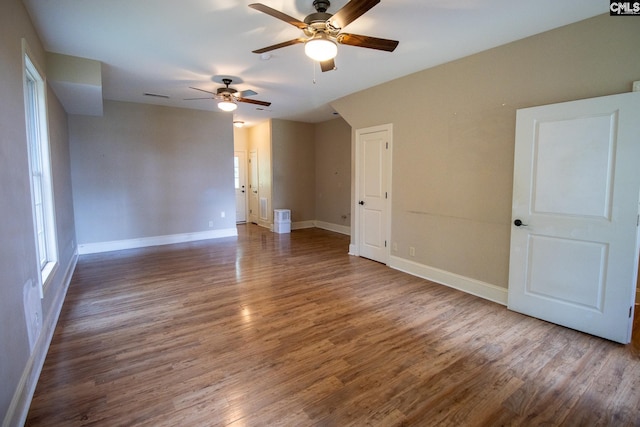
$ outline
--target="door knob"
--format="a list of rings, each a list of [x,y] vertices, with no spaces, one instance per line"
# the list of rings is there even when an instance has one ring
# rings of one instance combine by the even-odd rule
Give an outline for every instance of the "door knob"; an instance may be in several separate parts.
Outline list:
[[[514,221],[514,225],[518,227],[523,226],[527,226],[527,224],[525,224],[519,219],[517,219]]]
[[[361,205],[364,205],[365,204],[364,201],[359,201],[360,206]]]

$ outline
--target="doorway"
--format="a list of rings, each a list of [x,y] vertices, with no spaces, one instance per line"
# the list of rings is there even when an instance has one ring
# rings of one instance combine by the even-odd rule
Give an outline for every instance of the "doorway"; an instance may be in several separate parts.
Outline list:
[[[258,222],[259,204],[258,159],[258,155],[257,150],[251,150],[249,153],[249,184],[248,182],[249,190],[249,222],[257,224]]]
[[[243,223],[247,221],[247,202],[248,204],[247,195],[247,171],[246,173],[247,156],[245,151],[234,151],[234,179],[236,208],[236,223]]]
[[[378,126],[356,130],[356,211],[355,238],[357,255],[387,264],[389,259],[390,212],[392,133],[392,124]]]

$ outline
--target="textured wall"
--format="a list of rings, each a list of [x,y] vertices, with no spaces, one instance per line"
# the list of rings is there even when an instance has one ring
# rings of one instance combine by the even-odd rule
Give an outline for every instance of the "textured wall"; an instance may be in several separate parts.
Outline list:
[[[324,222],[349,227],[351,210],[350,200],[351,178],[351,127],[341,118],[315,124],[315,163],[316,181],[315,185],[316,201],[316,210],[315,219]]]
[[[410,259],[424,265],[507,288],[508,279],[515,114],[518,108],[619,93],[630,91],[634,80],[640,80],[640,44],[632,42],[640,39],[640,27],[637,20],[604,15],[524,39],[408,76],[340,99],[332,105],[354,129],[389,123],[393,124],[392,220],[391,239],[399,249],[392,255]],[[416,256],[409,258],[408,249],[415,246]]]
[[[17,425],[30,398],[29,393],[35,385],[40,361],[44,360],[48,343],[47,339],[53,328],[68,279],[67,275],[75,260],[75,242],[73,208],[71,202],[71,186],[66,114],[51,90],[47,93],[51,160],[58,247],[58,267],[44,291],[42,303],[43,328],[31,359],[23,305],[23,286],[27,281],[38,282],[38,273],[31,205],[30,182],[27,149],[22,61],[22,38],[26,40],[33,58],[44,72],[44,51],[22,2],[18,0],[3,0],[0,4],[0,104],[0,237],[0,422],[4,419],[9,425]],[[17,400],[16,412],[8,411],[14,395]],[[25,381],[20,389],[21,376]]]
[[[230,115],[219,113],[110,101],[105,101],[103,117],[71,115],[69,119],[74,205],[79,244],[124,240],[231,228],[235,227],[235,201],[233,179],[233,133]]]
[[[290,209],[292,222],[315,220],[315,167],[314,128],[313,124],[282,120],[273,120],[272,124],[273,200],[273,209]]]

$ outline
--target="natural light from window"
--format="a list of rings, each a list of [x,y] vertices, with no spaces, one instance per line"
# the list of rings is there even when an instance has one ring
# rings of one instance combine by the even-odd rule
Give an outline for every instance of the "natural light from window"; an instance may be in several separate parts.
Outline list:
[[[41,286],[46,286],[47,280],[52,274],[57,264],[57,245],[56,240],[52,185],[45,97],[45,81],[27,52],[24,57],[25,93],[25,105],[27,133],[33,216],[35,235],[35,241],[41,275]]]

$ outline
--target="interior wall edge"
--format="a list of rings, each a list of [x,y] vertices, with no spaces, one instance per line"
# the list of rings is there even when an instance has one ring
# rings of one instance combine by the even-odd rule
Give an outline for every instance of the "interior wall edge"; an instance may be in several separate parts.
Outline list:
[[[129,249],[133,249],[171,244],[191,242],[195,241],[237,236],[237,228],[232,228],[220,229],[201,232],[197,232],[150,237],[112,241],[80,244],[78,250],[81,255],[99,253]]]
[[[350,226],[348,226],[337,224],[316,220],[315,223],[315,227],[318,228],[350,236],[351,232]]]
[[[439,269],[401,258],[395,256],[391,256],[388,266],[397,270],[446,286],[453,288],[490,301],[506,306],[507,302],[508,290],[502,287]]]
[[[26,364],[17,387],[15,389],[13,398],[3,421],[2,427],[19,426],[24,425],[33,396],[46,358],[70,283],[77,264],[79,255],[76,251],[71,258],[65,272],[62,286],[58,287],[59,290],[54,297],[52,307],[43,323],[45,329],[37,341],[33,351]]]

